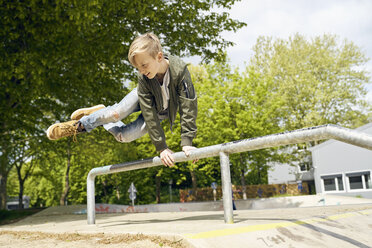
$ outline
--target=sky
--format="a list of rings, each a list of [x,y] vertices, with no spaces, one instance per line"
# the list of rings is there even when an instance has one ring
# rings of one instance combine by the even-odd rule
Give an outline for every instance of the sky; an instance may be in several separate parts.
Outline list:
[[[252,55],[252,48],[259,36],[270,36],[274,38],[286,38],[297,33],[309,38],[326,34],[336,34],[339,38],[340,42],[345,39],[354,42],[366,55],[370,60],[366,65],[366,69],[370,72],[369,76],[372,76],[372,0],[243,0],[235,3],[230,10],[223,10],[230,13],[230,17],[246,23],[245,27],[236,32],[223,32],[222,37],[235,43],[235,46],[227,48],[227,54],[233,66],[238,66],[242,68]],[[372,84],[367,87],[368,93],[367,97],[372,103]],[[200,63],[200,58],[196,57],[191,57],[188,61],[195,64]]]

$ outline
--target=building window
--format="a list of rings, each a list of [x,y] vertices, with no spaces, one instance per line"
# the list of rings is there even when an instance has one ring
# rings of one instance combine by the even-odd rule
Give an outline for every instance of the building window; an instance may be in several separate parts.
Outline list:
[[[348,178],[349,186],[350,190],[358,190],[371,189],[372,187],[370,172],[368,171],[366,172],[361,172],[347,173],[346,175]]]
[[[334,178],[330,179],[323,179],[324,181],[324,185],[325,191],[331,191],[336,190],[335,178],[334,180]]]
[[[363,187],[362,176],[353,176],[349,177],[350,190],[351,189],[363,189]]]
[[[340,174],[336,175],[333,175],[321,176],[322,182],[323,180],[324,190],[327,191],[343,191],[344,189],[342,175]]]

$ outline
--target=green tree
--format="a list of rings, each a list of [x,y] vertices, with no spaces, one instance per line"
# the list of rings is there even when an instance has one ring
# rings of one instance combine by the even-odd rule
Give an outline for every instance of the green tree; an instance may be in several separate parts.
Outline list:
[[[29,180],[25,181],[24,193],[31,198],[30,202],[31,206],[41,207],[58,205],[60,203],[60,199],[63,189],[64,169],[67,161],[66,156],[66,151],[65,147],[60,144],[55,144],[51,143],[49,148],[51,150],[44,149],[39,152],[39,157],[32,162],[35,163],[33,173],[29,176]]]
[[[353,42],[346,40],[340,41],[336,35],[325,35],[307,39],[298,33],[286,39],[273,39],[269,37],[259,37],[253,49],[253,55],[249,64],[250,68],[261,75],[264,82],[272,82],[271,93],[272,101],[276,104],[275,115],[279,118],[278,123],[281,130],[291,130],[326,124],[334,124],[354,128],[367,123],[370,117],[371,107],[366,100],[366,86],[371,82],[364,65],[368,60],[363,52]],[[291,161],[310,156],[310,152],[306,151],[299,153],[295,146],[292,153],[285,157],[285,161],[291,163]],[[319,142],[310,142],[306,144],[300,144],[301,147],[309,147]]]
[[[158,0],[149,2],[116,0],[112,1],[92,1],[88,0],[76,1],[50,1],[33,0],[29,1],[0,1],[0,83],[1,87],[0,96],[0,133],[1,137],[0,146],[0,209],[5,207],[7,177],[12,166],[9,157],[14,147],[23,142],[22,137],[17,134],[17,130],[25,130],[29,136],[42,136],[46,127],[56,120],[66,120],[69,114],[78,107],[100,103],[108,104],[120,100],[126,92],[123,88],[122,79],[133,78],[133,69],[126,59],[129,45],[136,35],[152,30],[159,35],[164,45],[165,50],[177,55],[201,55],[207,60],[213,58],[223,49],[232,44],[220,35],[225,30],[236,30],[242,27],[243,23],[231,19],[227,13],[208,12],[212,6],[229,8],[234,4],[235,0],[211,1],[194,1],[190,2],[178,1],[171,2]]]
[[[254,71],[263,75],[265,81],[272,81],[275,86],[273,89],[275,101],[282,120],[281,124],[286,130],[290,130],[325,124],[337,124],[349,127],[356,127],[366,123],[370,107],[365,99],[366,93],[365,86],[370,83],[367,71],[362,67],[368,60],[360,49],[353,42],[345,40],[340,43],[337,36],[331,35],[318,36],[308,40],[299,33],[286,39],[280,39],[274,40],[269,37],[260,37],[253,49],[254,54],[249,62]]]
[[[23,201],[24,190],[24,186],[26,181],[32,173],[32,172],[35,167],[34,157],[37,156],[35,150],[31,147],[23,147],[19,146],[21,147],[17,147],[17,154],[19,158],[18,158],[14,164],[15,168],[16,168],[19,186],[18,200],[19,202],[19,208],[22,209],[24,208]]]

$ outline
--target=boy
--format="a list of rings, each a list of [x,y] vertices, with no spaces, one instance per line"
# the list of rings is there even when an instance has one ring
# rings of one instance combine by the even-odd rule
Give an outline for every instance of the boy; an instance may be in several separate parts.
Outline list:
[[[103,125],[105,129],[111,133],[120,142],[130,142],[141,137],[148,132],[153,144],[160,153],[160,158],[165,166],[174,166],[174,160],[171,154],[174,153],[167,147],[164,132],[159,122],[169,117],[171,128],[173,126],[177,111],[179,109],[181,125],[181,146],[187,157],[190,151],[197,148],[192,146],[192,140],[196,135],[197,99],[196,95],[187,66],[184,62],[177,57],[171,55],[167,56],[163,54],[161,45],[157,36],[152,33],[147,33],[137,37],[132,43],[129,50],[128,57],[131,64],[138,69],[138,87],[133,90],[123,98],[121,102],[112,106],[97,105],[93,107],[76,110],[71,116],[72,121],[61,123],[57,123],[49,127],[47,131],[47,135],[49,139],[54,140],[68,136],[74,136],[79,133],[85,132],[89,132],[96,127]],[[127,125],[119,121],[132,113],[138,111],[142,112],[135,121]]]

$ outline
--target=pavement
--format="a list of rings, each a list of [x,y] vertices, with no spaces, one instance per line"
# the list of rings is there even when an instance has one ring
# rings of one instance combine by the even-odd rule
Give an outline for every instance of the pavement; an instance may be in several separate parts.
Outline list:
[[[91,234],[99,233],[116,234],[140,234],[160,236],[169,240],[182,242],[183,247],[225,248],[246,247],[372,247],[372,199],[342,198],[331,198],[338,204],[327,206],[315,206],[241,210],[234,211],[234,224],[225,224],[223,211],[163,212],[96,214],[96,224],[92,225],[87,224],[86,214],[73,214],[82,206],[53,207],[40,212],[17,223],[0,227],[0,231],[26,231],[56,233],[68,233]]]

